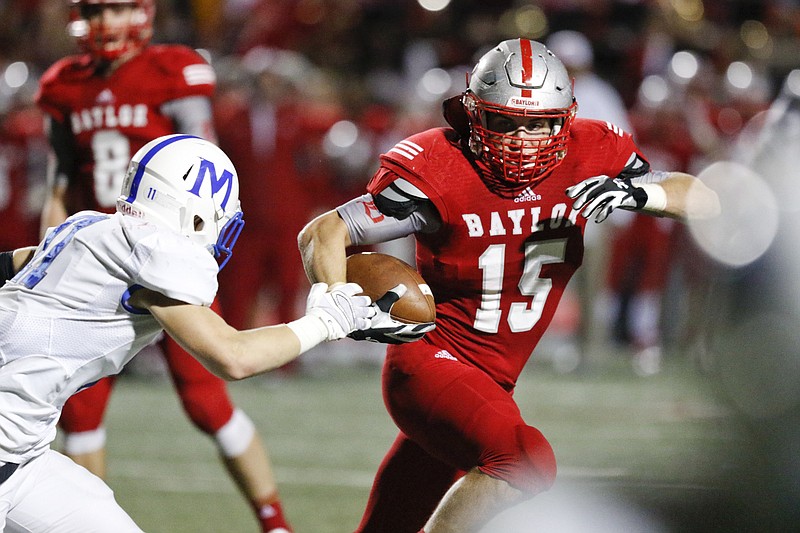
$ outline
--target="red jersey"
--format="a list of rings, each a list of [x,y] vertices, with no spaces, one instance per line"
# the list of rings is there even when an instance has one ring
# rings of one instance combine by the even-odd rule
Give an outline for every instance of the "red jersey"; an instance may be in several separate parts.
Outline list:
[[[162,106],[170,101],[192,96],[211,97],[216,86],[213,68],[196,51],[181,45],[158,45],[147,47],[139,54],[123,64],[107,77],[97,73],[89,55],[69,56],[55,63],[43,74],[36,98],[37,103],[53,120],[66,124],[74,134],[75,175],[68,176],[67,211],[90,209],[112,212],[130,159],[144,144],[159,136],[177,133],[172,118],[164,113]]]
[[[29,245],[39,241],[39,214],[41,207],[37,202],[31,202],[32,197],[39,198],[38,189],[43,184],[46,173],[46,164],[47,142],[44,130],[41,112],[33,106],[27,106],[11,109],[0,121],[0,216],[5,222],[0,229],[0,249],[7,250]]]
[[[587,220],[571,208],[573,201],[566,196],[565,190],[587,178],[600,175],[618,176],[632,160],[643,160],[630,135],[603,122],[591,120],[576,120],[571,130],[568,151],[562,163],[542,182],[502,196],[491,192],[463,151],[452,130],[438,128],[406,138],[381,157],[381,168],[366,187],[374,197],[399,176],[421,189],[434,204],[442,219],[442,226],[434,233],[416,233],[416,266],[433,291],[437,304],[437,327],[420,342],[430,343],[481,369],[506,388],[512,387],[550,322],[567,283],[583,259],[583,231]]]

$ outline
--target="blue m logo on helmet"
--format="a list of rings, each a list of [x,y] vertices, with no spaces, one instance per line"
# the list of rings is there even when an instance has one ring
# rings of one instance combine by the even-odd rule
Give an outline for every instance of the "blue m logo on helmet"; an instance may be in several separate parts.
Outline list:
[[[213,162],[201,158],[198,173],[194,185],[189,192],[199,197],[201,184],[208,173],[212,192],[212,197],[216,197],[217,193],[226,186],[225,195],[219,207],[225,210],[234,184],[233,175],[229,170],[225,169],[219,177],[217,175],[217,169]]]
[[[222,265],[227,261],[244,223],[240,205],[238,176],[233,164],[224,152],[211,142],[192,135],[175,134],[154,139],[141,148],[132,158],[125,184],[116,208],[124,214],[144,219],[186,236],[210,250]]]

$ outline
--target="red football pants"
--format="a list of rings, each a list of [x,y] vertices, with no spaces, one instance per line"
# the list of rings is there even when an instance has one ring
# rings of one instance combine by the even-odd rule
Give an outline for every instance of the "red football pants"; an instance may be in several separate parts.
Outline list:
[[[375,480],[358,533],[417,533],[454,480],[462,473],[476,467],[486,474],[502,480],[527,493],[534,494],[550,487],[555,480],[556,464],[552,448],[539,431],[525,423],[511,393],[505,390],[479,369],[452,359],[442,357],[440,348],[422,341],[389,347],[383,373],[384,400],[391,416],[402,432],[384,459]]]

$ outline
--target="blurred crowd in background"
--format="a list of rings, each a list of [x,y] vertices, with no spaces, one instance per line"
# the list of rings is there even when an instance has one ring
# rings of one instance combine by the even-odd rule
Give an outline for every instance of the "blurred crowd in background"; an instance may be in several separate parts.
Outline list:
[[[362,192],[382,153],[411,133],[445,124],[440,112],[441,100],[464,90],[470,66],[490,45],[517,35],[547,42],[574,75],[579,116],[607,120],[632,133],[654,168],[699,173],[713,161],[739,159],[791,72],[800,66],[800,2],[793,0],[539,0],[157,0],[155,42],[183,43],[199,50],[215,67],[218,78],[215,115],[220,144],[238,167],[247,226],[236,248],[236,258],[223,271],[220,295],[231,323],[240,327],[293,319],[298,315],[307,287],[296,246],[296,234],[309,219]],[[695,343],[709,278],[716,265],[696,249],[683,226],[664,219],[616,212],[609,224],[591,226],[584,271],[576,278],[551,330],[558,343],[552,360],[559,371],[574,371],[586,364],[592,346],[609,342],[630,350],[638,373],[657,373],[664,350],[685,348]],[[47,146],[41,115],[32,102],[40,74],[54,61],[77,50],[66,32],[67,0],[0,0],[0,230],[0,250],[38,242],[40,209],[44,195]],[[392,252],[413,260],[413,252],[402,244]]]

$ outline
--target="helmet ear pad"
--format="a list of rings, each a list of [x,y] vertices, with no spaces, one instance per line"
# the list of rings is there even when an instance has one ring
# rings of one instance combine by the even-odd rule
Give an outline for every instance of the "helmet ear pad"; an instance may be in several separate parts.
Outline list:
[[[470,131],[470,123],[469,118],[464,108],[463,99],[463,95],[457,95],[444,100],[442,106],[443,115],[448,124],[457,132],[462,139],[469,139]]]

